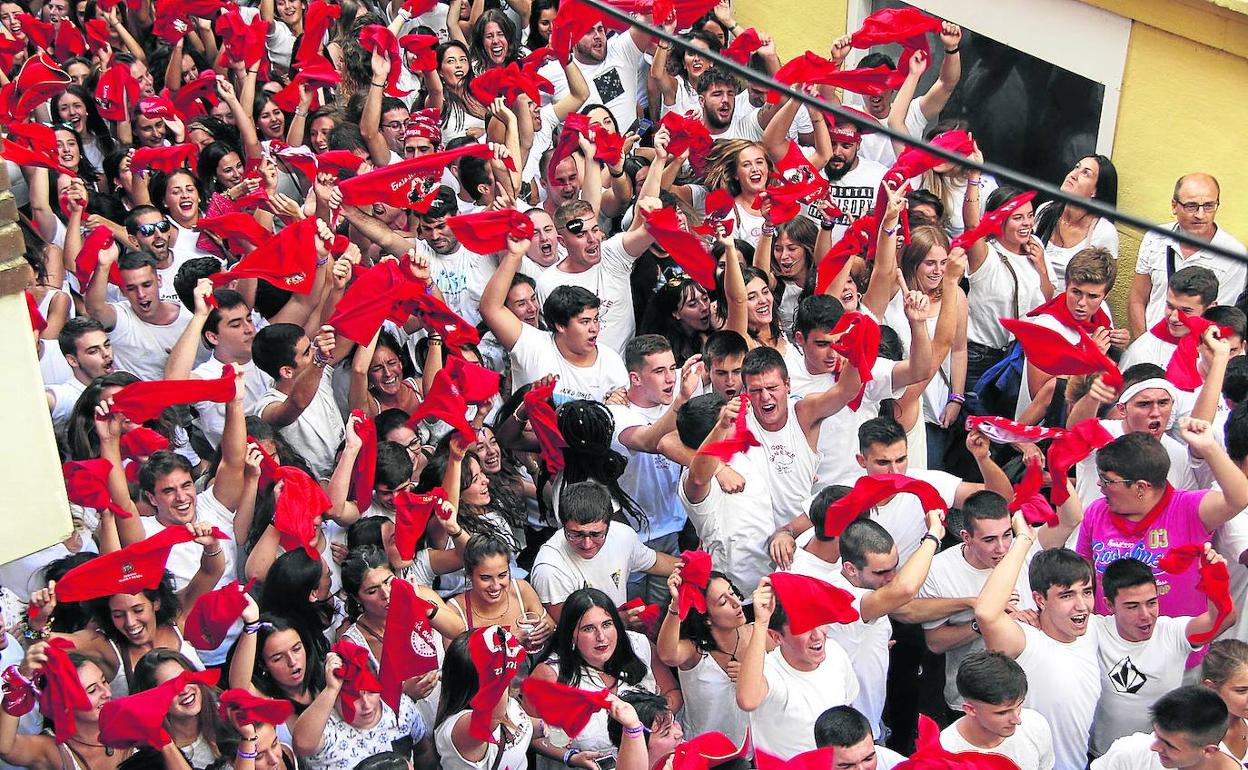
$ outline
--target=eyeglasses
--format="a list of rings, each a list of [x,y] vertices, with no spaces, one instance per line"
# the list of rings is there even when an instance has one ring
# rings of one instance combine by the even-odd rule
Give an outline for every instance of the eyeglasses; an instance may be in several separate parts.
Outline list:
[[[574,542],[579,540],[582,541],[600,542],[605,541],[608,534],[606,530],[599,532],[589,532],[577,530],[565,529],[563,531],[566,539]]]
[[[1212,213],[1216,211],[1221,203],[1217,200],[1203,203],[1197,202],[1183,202],[1176,200],[1175,201],[1186,213],[1196,213],[1202,210],[1207,213]]]
[[[401,121],[390,121],[381,124],[381,127],[394,131],[398,131],[404,129],[405,123]]]
[[[137,233],[145,237],[151,237],[158,231],[161,233],[168,233],[172,226],[169,220],[165,219],[155,223],[146,223],[137,225],[136,228]]]
[[[1116,484],[1121,484],[1125,487],[1129,486],[1137,481],[1136,479],[1110,479],[1103,475],[1098,473],[1098,486],[1102,487],[1109,486]]]

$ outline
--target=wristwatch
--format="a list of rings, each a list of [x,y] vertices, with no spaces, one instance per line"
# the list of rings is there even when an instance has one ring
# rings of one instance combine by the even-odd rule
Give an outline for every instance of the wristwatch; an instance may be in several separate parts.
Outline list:
[[[978,635],[982,635],[982,632],[978,623],[977,620],[971,620],[970,625],[973,631]]]

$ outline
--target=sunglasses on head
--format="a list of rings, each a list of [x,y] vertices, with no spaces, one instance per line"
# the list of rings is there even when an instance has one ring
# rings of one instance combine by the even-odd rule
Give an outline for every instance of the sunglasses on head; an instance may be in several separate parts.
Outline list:
[[[150,223],[140,224],[136,226],[137,233],[145,237],[151,237],[157,232],[164,233],[168,233],[173,225],[166,219],[155,223]]]
[[[586,224],[584,219],[579,218],[568,221],[565,226],[567,232],[574,235],[579,235],[585,231]]]

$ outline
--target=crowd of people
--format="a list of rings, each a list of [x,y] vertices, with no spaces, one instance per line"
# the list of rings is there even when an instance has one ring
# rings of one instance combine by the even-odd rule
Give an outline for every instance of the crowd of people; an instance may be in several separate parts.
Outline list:
[[[1131,277],[1120,275],[1117,226],[1078,202],[1117,203],[1118,171],[1104,155],[1077,157],[1050,201],[983,174],[971,123],[946,117],[973,34],[910,8],[882,10],[829,48],[782,62],[770,35],[738,23],[729,2],[624,3],[645,25],[623,26],[581,0],[259,0],[0,0],[0,146],[24,238],[32,333],[63,464],[73,529],[65,541],[0,566],[0,765],[33,768],[429,769],[803,767],[842,770],[943,767],[1233,770],[1248,764],[1248,397],[1245,267],[1244,246],[1217,223],[1221,189],[1197,168],[1174,182],[1171,223],[1143,238]],[[842,109],[835,114],[765,88],[769,77]],[[925,153],[879,129],[964,156],[965,166]],[[1126,317],[1114,318],[1106,297],[1129,281]],[[708,54],[732,58],[761,77],[746,83]],[[934,83],[919,87],[937,45],[943,51]],[[1221,248],[1211,251],[1168,236],[1179,232]]]

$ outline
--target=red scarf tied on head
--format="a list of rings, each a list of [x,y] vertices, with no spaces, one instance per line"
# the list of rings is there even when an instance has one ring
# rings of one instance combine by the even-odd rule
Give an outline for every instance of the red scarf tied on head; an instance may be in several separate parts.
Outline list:
[[[1204,378],[1198,369],[1199,349],[1202,336],[1210,326],[1216,326],[1213,322],[1199,316],[1191,316],[1178,310],[1178,318],[1190,332],[1178,340],[1177,345],[1167,365],[1165,378],[1184,391],[1195,391],[1203,384]],[[1235,334],[1229,327],[1217,326],[1219,338],[1224,340]]]
[[[1094,451],[1099,449],[1111,442],[1113,438],[1097,419],[1093,418],[1084,421],[1072,427],[1051,443],[1047,451],[1047,463],[1050,473],[1051,482],[1050,496],[1053,503],[1059,506],[1065,503],[1070,496],[1067,481],[1070,468],[1087,457]]]
[[[320,554],[316,547],[317,533],[316,518],[330,509],[332,504],[328,496],[315,481],[301,469],[282,465],[274,473],[276,481],[284,483],[276,502],[272,526],[280,533],[280,545],[287,551],[302,547],[308,557],[314,561],[320,561]]]
[[[287,699],[270,699],[254,695],[246,690],[236,688],[224,691],[219,698],[218,712],[223,720],[239,725],[257,725],[261,724],[282,725],[294,714],[293,704]]]
[[[1028,457],[1024,474],[1021,482],[1013,486],[1013,497],[1007,507],[1010,514],[1020,510],[1028,524],[1032,526],[1046,525],[1054,528],[1060,524],[1060,520],[1052,506],[1040,492],[1043,482],[1043,475],[1039,457]]]
[[[712,565],[711,557],[703,550],[686,550],[681,553],[681,582],[678,593],[678,603],[679,619],[684,620],[691,608],[703,614],[707,612],[707,604],[705,595],[709,582]]]
[[[186,620],[184,636],[198,650],[214,650],[222,644],[234,623],[240,618],[246,606],[246,593],[251,590],[255,583],[254,579],[245,585],[235,581],[219,589],[204,594],[194,603]]]
[[[98,458],[88,460],[67,462],[62,467],[69,502],[87,508],[92,508],[98,511],[108,510],[122,518],[130,518],[131,514],[113,502],[108,487],[108,477],[113,465],[108,459]]]
[[[342,719],[348,723],[354,722],[356,715],[356,705],[359,698],[364,692],[382,692],[382,683],[372,669],[369,650],[343,637],[331,649],[342,659],[343,664],[333,672],[342,682],[339,698]]]
[[[418,494],[403,490],[395,495],[394,502],[396,512],[395,531],[395,545],[402,559],[410,561],[414,558],[418,541],[424,533],[432,515],[436,514],[444,520],[450,516],[443,508],[447,503],[445,490],[438,486],[426,494]]]
[[[216,670],[202,671],[185,671],[175,678],[153,688],[139,693],[111,700],[104,704],[99,716],[100,740],[104,745],[115,748],[129,748],[137,746],[147,746],[159,749],[171,743],[172,739],[163,724],[173,701],[188,684],[212,686],[218,682],[220,672]]]
[[[879,325],[867,315],[857,312],[848,312],[843,314],[832,331],[832,336],[840,336],[832,345],[833,349],[840,353],[858,373],[862,382],[859,391],[849,403],[848,407],[856,411],[861,404],[865,391],[866,384],[872,380],[872,369],[878,356],[881,336]]]
[[[569,737],[574,738],[583,731],[595,713],[610,708],[610,690],[606,689],[588,691],[554,681],[540,680],[529,676],[523,683],[521,688],[524,698],[535,714],[542,718],[546,723],[562,729]]]
[[[159,418],[164,409],[173,405],[209,401],[219,403],[229,403],[236,395],[235,371],[232,365],[225,365],[221,378],[206,380],[169,380],[136,382],[125,386],[113,396],[113,411],[123,414],[133,422],[140,423]]]
[[[697,454],[713,456],[719,459],[726,464],[737,454],[761,445],[748,426],[749,396],[745,393],[741,393],[738,397],[740,401],[738,413],[735,421],[733,435],[727,438],[704,445],[698,449]]]
[[[860,617],[858,611],[852,607],[854,596],[847,591],[815,578],[786,572],[774,572],[769,577],[777,600],[782,606],[789,619],[789,632],[795,635],[804,633],[819,626],[831,623],[842,624],[857,621]]]
[[[665,208],[652,211],[641,211],[647,231],[661,248],[695,281],[712,293],[715,288],[715,260],[700,238],[688,232],[682,227],[675,209],[671,208]]]
[[[1051,316],[1070,329],[1079,330],[1089,335],[1093,334],[1098,328],[1112,329],[1112,321],[1102,306],[1092,316],[1084,320],[1077,319],[1070,310],[1068,302],[1069,296],[1067,292],[1063,292],[1047,302],[1027,313],[1027,317]]]
[[[41,714],[53,721],[55,738],[58,744],[64,743],[77,732],[74,713],[78,711],[89,711],[93,708],[90,699],[81,684],[77,669],[66,652],[75,646],[69,639],[53,638],[48,641],[44,649],[47,660],[33,675],[32,680],[38,691],[38,701]]]
[[[68,571],[56,585],[55,593],[58,601],[82,601],[117,594],[136,594],[146,590],[156,590],[164,575],[164,568],[173,546],[193,540],[193,534],[185,527],[170,527],[119,550],[92,559]],[[229,540],[229,536],[214,527],[211,534],[219,540]]]
[[[506,697],[511,680],[517,675],[520,665],[526,658],[525,651],[516,638],[502,627],[496,625],[474,629],[469,639],[469,654],[478,676],[479,689],[470,702],[472,711],[470,719],[469,732],[474,739],[488,743],[499,743],[490,729],[492,712],[501,698]]]
[[[948,511],[948,505],[938,491],[928,482],[900,474],[878,474],[860,477],[849,493],[829,506],[825,515],[824,535],[830,537],[838,537],[848,524],[881,502],[897,494],[905,493],[915,495],[924,511]]]
[[[1208,643],[1217,636],[1227,618],[1234,609],[1233,601],[1230,592],[1228,567],[1225,562],[1210,562],[1205,555],[1205,544],[1190,544],[1170,548],[1160,561],[1159,566],[1163,571],[1172,574],[1179,574],[1189,569],[1194,562],[1199,561],[1199,579],[1196,587],[1216,609],[1216,617],[1212,628],[1205,632],[1187,637],[1190,643],[1198,647]]]
[[[514,209],[505,209],[496,211],[482,211],[477,213],[453,216],[446,219],[446,224],[465,247],[470,251],[479,255],[488,255],[506,250],[510,239],[522,240],[532,238],[534,234],[534,225],[527,215]]]
[[[527,411],[529,423],[539,444],[540,455],[549,474],[556,474],[566,466],[563,450],[567,444],[558,426],[557,414],[551,402],[557,382],[557,377],[553,377],[544,385],[532,387],[522,398]]]
[[[430,613],[434,611],[434,605],[419,597],[411,583],[401,578],[391,582],[390,605],[387,612],[383,637],[383,648],[380,660],[380,676],[382,700],[397,713],[400,709],[403,683],[409,679],[439,669],[437,647],[439,640],[429,621]]]
[[[1085,375],[1103,372],[1103,381],[1111,388],[1120,389],[1123,383],[1122,376],[1118,368],[1084,332],[1076,330],[1080,339],[1073,345],[1060,332],[1034,323],[1007,318],[1000,318],[1000,323],[1017,338],[1030,364],[1046,373],[1057,377],[1071,375]]]

